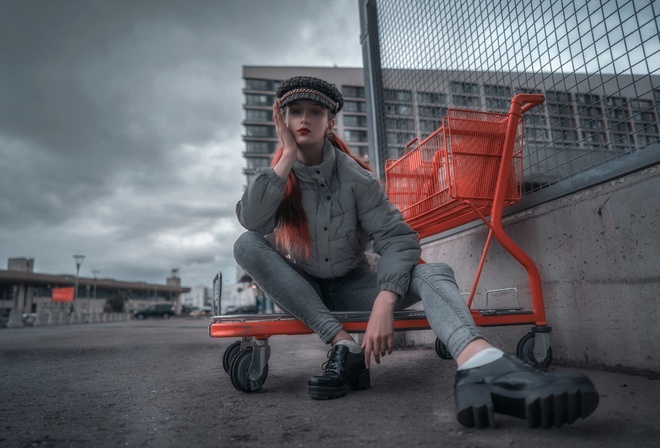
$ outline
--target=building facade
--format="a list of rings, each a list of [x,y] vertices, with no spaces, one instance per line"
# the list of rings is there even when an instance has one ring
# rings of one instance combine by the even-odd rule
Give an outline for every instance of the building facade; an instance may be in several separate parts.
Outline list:
[[[201,309],[206,306],[210,306],[211,302],[211,292],[209,288],[203,284],[199,284],[191,288],[189,292],[181,294],[180,298],[181,306],[190,309]]]
[[[113,307],[112,303],[119,303],[125,313],[157,303],[170,303],[180,312],[180,295],[189,292],[190,288],[181,286],[181,281],[175,269],[168,278],[165,284],[156,284],[141,282],[131,282],[112,279],[69,275],[59,275],[38,273],[34,272],[34,259],[21,257],[8,259],[8,270],[0,270],[0,319],[7,319],[13,314],[18,316],[65,311],[69,314],[73,313],[96,314],[107,312]],[[53,290],[59,288],[75,287],[77,284],[78,288],[73,301],[55,302]]]
[[[335,132],[346,141],[353,152],[360,155],[384,179],[385,160],[400,158],[409,143],[417,137],[423,139],[441,126],[448,108],[476,110],[499,113],[507,113],[512,97],[518,93],[540,93],[546,96],[545,105],[525,115],[524,192],[532,192],[595,166],[621,158],[637,150],[660,145],[660,87],[660,75],[648,76],[621,75],[602,84],[596,91],[584,92],[585,86],[594,84],[593,75],[572,74],[573,86],[562,90],[555,88],[563,83],[564,74],[505,73],[462,71],[385,70],[381,112],[373,121],[380,121],[384,129],[379,139],[368,125],[367,103],[363,70],[358,68],[245,66],[243,70],[244,83],[244,150],[246,183],[250,181],[256,168],[269,166],[272,154],[277,146],[277,138],[272,120],[272,106],[277,88],[284,79],[300,74],[320,77],[336,85],[345,97],[344,110],[337,115]],[[539,88],[545,85],[553,88]]]

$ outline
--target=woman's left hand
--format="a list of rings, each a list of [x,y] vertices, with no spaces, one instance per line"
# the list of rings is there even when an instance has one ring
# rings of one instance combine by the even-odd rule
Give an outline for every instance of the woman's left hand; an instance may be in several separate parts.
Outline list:
[[[381,357],[392,353],[394,346],[394,308],[397,298],[397,294],[390,291],[381,291],[374,302],[371,313],[364,336],[362,347],[365,352],[365,363],[367,368],[369,368],[372,353],[377,364],[380,364]]]

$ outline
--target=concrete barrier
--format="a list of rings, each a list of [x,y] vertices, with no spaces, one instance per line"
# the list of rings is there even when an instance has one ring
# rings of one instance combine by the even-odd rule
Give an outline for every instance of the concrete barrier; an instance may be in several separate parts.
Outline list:
[[[20,328],[24,327],[23,321],[22,318],[22,314],[20,311],[16,309],[12,309],[10,313],[9,319],[7,323],[7,328]]]
[[[645,369],[660,372],[660,326],[657,322],[660,315],[660,228],[660,204],[655,193],[660,191],[660,166],[656,165],[610,182],[605,183],[506,217],[503,222],[506,232],[536,263],[541,274],[547,321],[552,327],[552,350],[554,359],[574,364]],[[464,292],[470,291],[488,232],[484,225],[452,236],[423,244],[422,258],[427,262],[446,262],[454,269],[460,290]],[[521,304],[529,308],[529,284],[525,272],[495,240],[491,247],[477,291],[476,304],[483,307],[486,290],[516,286],[520,292]],[[482,328],[484,335],[507,351],[515,351],[517,341],[530,330],[531,325],[510,327]],[[431,332],[410,332],[409,337],[419,343],[432,343],[436,339]]]
[[[48,325],[49,318],[50,313],[43,309],[41,309],[37,311],[37,315],[35,320],[33,326],[41,326]]]

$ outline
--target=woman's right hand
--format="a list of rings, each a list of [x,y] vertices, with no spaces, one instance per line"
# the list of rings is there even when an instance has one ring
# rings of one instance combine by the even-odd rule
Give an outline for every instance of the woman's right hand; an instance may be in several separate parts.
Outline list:
[[[297,155],[298,147],[293,135],[286,125],[282,116],[280,105],[280,99],[277,99],[273,105],[273,120],[276,130],[279,142],[283,149],[283,157],[296,159]]]

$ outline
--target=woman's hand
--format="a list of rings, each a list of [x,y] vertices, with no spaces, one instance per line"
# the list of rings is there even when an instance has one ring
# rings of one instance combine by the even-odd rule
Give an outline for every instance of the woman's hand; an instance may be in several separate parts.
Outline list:
[[[369,369],[372,351],[376,363],[380,364],[380,357],[392,353],[394,346],[394,308],[397,298],[397,294],[390,291],[381,291],[374,302],[363,340],[362,347],[365,352],[365,364]]]
[[[283,157],[296,159],[297,155],[298,147],[293,135],[286,125],[282,116],[279,98],[273,103],[273,120],[280,145],[282,146],[284,150]]]

